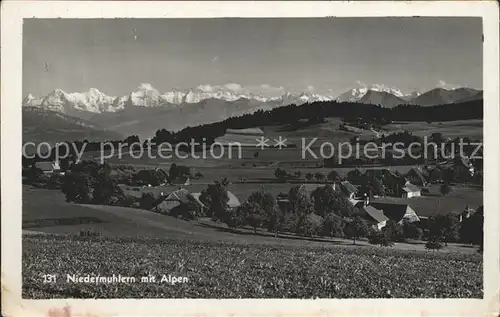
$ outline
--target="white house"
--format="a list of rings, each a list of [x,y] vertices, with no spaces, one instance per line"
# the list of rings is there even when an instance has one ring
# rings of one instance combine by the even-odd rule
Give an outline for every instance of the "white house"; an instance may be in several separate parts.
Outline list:
[[[421,188],[415,185],[410,183],[411,182],[406,182],[406,183],[402,189],[402,198],[406,198],[419,197],[421,196]]]

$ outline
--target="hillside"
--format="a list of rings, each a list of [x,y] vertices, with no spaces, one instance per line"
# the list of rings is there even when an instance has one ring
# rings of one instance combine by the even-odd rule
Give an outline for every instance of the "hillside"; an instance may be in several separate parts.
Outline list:
[[[430,106],[447,104],[467,101],[481,99],[481,98],[470,98],[473,96],[478,95],[479,91],[474,89],[468,88],[460,88],[451,90],[447,90],[442,88],[436,88],[425,93],[412,100],[411,99],[411,104],[423,106]]]
[[[82,140],[86,139],[92,141],[118,140],[123,139],[122,135],[113,131],[101,127],[86,120],[74,117],[58,112],[46,110],[36,107],[23,107],[22,117],[23,131],[23,142],[45,142],[52,143],[65,141]]]
[[[98,114],[91,117],[90,121],[98,125],[105,126],[124,135],[138,135],[142,139],[154,136],[156,131],[162,127],[170,131],[175,131],[180,130],[188,126],[197,126],[197,125],[222,121],[232,116],[237,116],[254,112],[258,110],[270,110],[272,107],[264,103],[253,100],[245,99],[241,99],[231,102],[218,99],[207,99],[194,104],[184,104],[177,107],[126,107],[123,111]]]
[[[387,92],[381,91],[368,90],[364,96],[360,98],[358,102],[367,104],[380,105],[388,108],[392,108],[402,104],[406,104],[408,102],[392,94]]]

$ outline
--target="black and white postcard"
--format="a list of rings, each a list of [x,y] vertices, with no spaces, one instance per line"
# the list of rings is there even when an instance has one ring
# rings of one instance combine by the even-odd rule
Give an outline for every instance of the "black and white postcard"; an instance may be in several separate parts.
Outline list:
[[[2,313],[8,316],[130,316],[353,315],[499,315],[499,205],[498,4],[494,2],[311,2],[7,2],[2,4]]]

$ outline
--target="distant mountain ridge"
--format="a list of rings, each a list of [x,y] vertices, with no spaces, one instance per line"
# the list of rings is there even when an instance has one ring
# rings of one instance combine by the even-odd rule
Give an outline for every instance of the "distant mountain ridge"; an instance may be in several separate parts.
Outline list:
[[[38,107],[23,107],[22,112],[23,142],[47,142],[51,144],[58,142],[88,139],[90,141],[118,140],[123,139],[123,135],[105,128],[101,127],[96,124],[80,118],[70,116],[57,111],[48,110]]]
[[[412,100],[412,104],[424,106],[431,106],[441,104],[446,104],[459,102],[463,101],[480,99],[482,98],[482,91],[470,88],[460,88],[449,90],[442,88],[436,88],[420,95]]]
[[[382,85],[374,85],[351,89],[336,97],[314,93],[310,91],[297,94],[288,92],[280,93],[280,89],[266,95],[256,93],[236,84],[229,84],[221,86],[202,85],[185,91],[175,90],[162,94],[149,84],[140,84],[136,90],[120,97],[109,96],[94,88],[82,93],[68,93],[58,88],[42,98],[36,98],[30,94],[23,99],[23,109],[35,109],[63,114],[84,120],[88,128],[103,132],[102,128],[89,127],[93,124],[125,136],[135,134],[142,138],[152,136],[158,128],[165,128],[171,131],[175,131],[191,126],[221,121],[231,117],[254,113],[260,110],[268,110],[293,104],[300,105],[309,103],[330,101],[339,103],[346,102],[378,105],[388,108],[392,108],[402,104],[429,106],[477,100],[482,98],[482,91],[469,88],[461,88],[450,90],[438,88],[422,93],[415,91],[404,93],[400,90]]]
[[[295,94],[288,92],[265,96],[253,93],[238,84],[228,84],[220,86],[201,85],[195,88],[182,91],[174,90],[162,94],[150,84],[143,83],[138,86],[136,90],[126,95],[118,97],[107,95],[95,88],[90,88],[88,92],[78,93],[67,93],[60,89],[56,89],[44,97],[36,98],[30,93],[23,99],[22,106],[36,106],[49,110],[56,111],[79,117],[88,118],[94,114],[123,111],[126,107],[142,107],[146,108],[163,107],[170,108],[183,107],[193,104],[197,104],[204,100],[214,99],[229,102],[234,102],[241,99],[245,99],[257,103],[277,107],[292,104],[300,104],[322,101],[353,102],[370,103],[387,107],[393,107],[399,104],[411,104],[425,106],[452,103],[461,100],[470,100],[474,98],[479,98],[479,90],[468,88],[460,88],[449,90],[438,88],[422,93],[415,91],[404,93],[400,89],[387,87],[383,85],[374,85],[351,89],[336,97],[309,92]]]

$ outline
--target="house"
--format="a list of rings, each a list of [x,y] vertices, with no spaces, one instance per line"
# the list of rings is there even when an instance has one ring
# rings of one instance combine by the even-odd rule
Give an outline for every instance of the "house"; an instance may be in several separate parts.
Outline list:
[[[416,213],[408,204],[401,204],[390,202],[372,202],[371,205],[376,208],[383,211],[384,215],[395,222],[400,224],[404,221],[411,222],[416,222],[420,221],[420,217]]]
[[[188,193],[190,192],[183,188],[177,190],[173,192],[168,195],[161,195],[159,199],[155,203],[153,208],[157,211],[163,213],[168,213],[174,208],[179,206],[183,204],[188,204],[192,202],[196,204],[201,208],[205,208],[204,204],[199,200],[200,195],[202,195],[198,193],[194,194]]]
[[[352,200],[354,200],[356,197],[358,193],[358,191],[357,187],[356,187],[348,181],[342,181],[339,187],[341,192],[345,195],[347,199]]]
[[[41,161],[35,163],[35,167],[41,170],[44,174],[48,174],[61,173],[61,169],[58,161]]]
[[[459,220],[461,222],[465,221],[466,219],[470,218],[475,211],[474,209],[470,208],[469,207],[467,204],[465,208],[460,215]]]
[[[239,207],[241,204],[237,197],[231,192],[229,191],[227,191],[227,194],[229,199],[227,203],[228,206],[230,210],[233,210]]]
[[[355,205],[359,211],[358,215],[367,220],[370,225],[375,229],[380,230],[385,226],[389,218],[384,215],[383,211],[371,205],[367,196],[364,201],[359,202]]]
[[[421,167],[414,167],[406,174],[406,178],[410,183],[421,186],[425,186],[428,184],[427,177],[423,175],[427,174],[427,171],[425,170]]]
[[[402,192],[401,197],[404,198],[420,197],[421,195],[421,188],[409,182],[406,182],[401,192]]]

